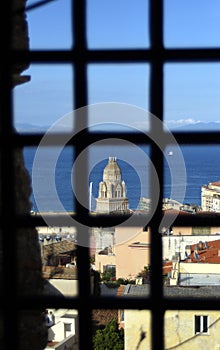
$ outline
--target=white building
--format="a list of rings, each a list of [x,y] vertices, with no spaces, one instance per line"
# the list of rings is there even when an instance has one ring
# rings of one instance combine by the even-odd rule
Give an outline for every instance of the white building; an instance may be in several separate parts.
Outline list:
[[[79,350],[78,335],[78,315],[77,310],[58,309],[56,310],[52,310],[54,314],[55,318],[55,324],[51,327],[48,328],[48,344],[45,350],[53,349],[66,350]]]
[[[220,181],[216,181],[218,182],[211,182],[207,185],[203,185],[201,188],[201,203],[202,209],[203,211],[220,212]]]
[[[198,244],[201,242],[206,243],[204,242],[209,242],[214,241],[220,237],[219,235],[213,235],[190,235],[168,236],[163,236],[162,238],[163,254],[163,260],[166,261],[166,260],[171,261],[174,259],[178,259],[183,260],[186,258],[186,254],[187,250],[191,245]]]

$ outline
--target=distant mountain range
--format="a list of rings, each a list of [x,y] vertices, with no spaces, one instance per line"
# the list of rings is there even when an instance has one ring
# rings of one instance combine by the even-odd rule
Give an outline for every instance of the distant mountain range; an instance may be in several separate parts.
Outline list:
[[[40,126],[32,124],[26,123],[17,123],[15,127],[17,131],[17,132],[28,133],[33,133],[46,132],[49,128],[49,126]]]
[[[220,122],[206,122],[208,123],[202,122],[197,122],[199,123],[194,123],[182,125],[181,126],[179,125],[169,126],[169,130],[172,132],[173,131],[220,131]],[[49,124],[47,127],[46,125],[42,126],[26,123],[17,123],[16,128],[17,132],[32,133],[45,132],[50,128]]]
[[[169,127],[170,131],[220,131],[220,122],[206,122],[208,123],[203,122],[200,122],[196,123],[187,124],[180,126],[176,125],[172,127]]]

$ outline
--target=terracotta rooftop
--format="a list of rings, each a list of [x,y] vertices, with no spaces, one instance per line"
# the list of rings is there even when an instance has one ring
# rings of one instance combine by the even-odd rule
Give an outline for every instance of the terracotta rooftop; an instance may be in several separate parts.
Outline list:
[[[67,253],[72,251],[76,250],[76,244],[70,240],[64,239],[63,240],[59,242],[55,242],[47,244],[44,245],[44,254],[47,255],[53,254],[55,255]]]
[[[118,319],[118,310],[116,309],[95,309],[93,310],[92,311],[92,319],[95,324],[96,327],[106,326],[112,318],[113,319]]]
[[[185,216],[191,215],[195,215],[194,213],[185,211],[183,210],[172,209],[174,208],[170,209],[163,210],[164,214],[173,215],[187,215]]]
[[[216,186],[220,186],[220,179],[219,181],[213,182],[210,183],[210,185]]]
[[[163,275],[169,274],[167,273],[172,271],[172,261],[167,261],[169,262],[164,262],[163,267]]]
[[[47,347],[51,347],[52,348],[58,344],[60,343],[56,341],[48,341],[47,346]]]
[[[220,216],[220,212],[200,211],[194,213],[182,211],[180,211],[173,209],[169,209],[164,212],[165,216],[165,217],[169,218],[173,220],[173,226],[178,226],[180,223],[182,226],[182,219],[185,222],[187,227],[192,226],[200,226],[200,225],[197,220],[201,220],[201,222],[205,222],[208,227],[210,224],[210,220],[217,221],[215,222],[219,221]],[[215,224],[216,227],[219,224]]]
[[[117,296],[119,296],[123,295],[125,287],[125,285],[120,285],[117,291]]]
[[[220,258],[219,254],[220,248],[220,239],[217,240],[206,242],[207,245],[205,245],[205,242],[202,242],[200,249],[199,248],[199,244],[200,243],[191,245],[191,253],[189,257],[190,260],[191,258],[191,262],[195,262],[214,263],[220,263]],[[198,259],[195,258],[194,253],[195,249],[196,245],[198,249],[196,250],[198,254]]]

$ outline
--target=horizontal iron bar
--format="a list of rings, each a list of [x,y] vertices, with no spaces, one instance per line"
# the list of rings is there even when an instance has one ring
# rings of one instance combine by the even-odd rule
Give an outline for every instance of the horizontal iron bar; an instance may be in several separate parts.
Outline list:
[[[56,212],[52,213],[48,212],[49,213],[37,213],[37,215],[18,215],[15,217],[16,227],[29,227],[48,226],[44,218],[48,218],[50,223],[57,227],[66,226],[66,217],[68,216],[72,218],[77,222],[81,222],[89,227],[111,227],[116,226],[120,224],[125,227],[136,226],[136,225],[146,227],[151,225],[151,216],[147,214],[121,215],[89,215],[85,216],[85,212],[83,216],[76,213],[69,212],[57,213]],[[216,227],[220,226],[220,213],[206,212],[200,212],[196,214],[181,213],[179,215],[169,214],[171,219],[173,215],[173,221],[172,226],[189,227],[193,226],[212,227]],[[2,225],[3,219],[0,215],[0,228]],[[131,218],[132,216],[132,220],[126,221]]]
[[[77,134],[72,137],[73,133],[66,134],[61,132],[54,134],[51,133],[47,135],[46,142],[48,146],[56,146],[63,145],[64,139],[67,140],[69,137],[69,141],[65,145],[75,145],[79,142],[82,143],[82,136],[87,136],[83,138],[83,144],[85,145],[85,149],[89,145],[100,140],[107,139],[114,139],[114,143],[120,144],[120,140],[126,140],[134,143],[138,145],[149,145],[153,143],[150,132],[146,134],[143,132],[94,132],[90,133],[88,130],[84,130],[84,131]],[[209,145],[220,144],[220,131],[187,132],[186,132],[172,132],[174,139],[170,138],[168,133],[164,132],[164,138],[167,142],[167,146],[175,142],[178,142],[178,144],[193,145]],[[18,146],[22,147],[27,146],[38,146],[46,133],[36,133],[30,134],[20,133],[16,133],[12,135],[14,146]],[[0,133],[0,146],[4,139]],[[108,143],[111,145],[111,142]]]
[[[86,49],[80,51],[74,48],[69,50],[30,50],[32,51],[24,50],[11,50],[11,57],[8,57],[12,63],[23,62],[44,63],[73,63],[79,59],[86,64],[93,63],[113,63],[128,62],[136,64],[138,62],[151,62],[158,60],[163,63],[170,62],[176,63],[181,62],[220,62],[220,47],[212,48],[199,48],[165,49],[167,48],[159,49],[144,48],[136,49],[106,49],[90,50]]]
[[[155,306],[153,302],[155,298],[151,297],[147,298],[147,297],[100,297],[96,298],[88,296],[91,309],[113,309],[154,310]],[[73,297],[55,296],[51,295],[45,296],[32,296],[18,297],[16,305],[17,309],[41,309],[45,307],[48,308],[59,308],[78,309],[79,303],[81,301],[80,297]],[[162,298],[161,303],[159,307],[165,311],[170,309],[175,310],[220,310],[220,303],[218,303],[219,298],[212,298],[204,296],[205,297],[191,298],[178,297],[172,298]],[[0,303],[0,309],[4,309],[5,305],[2,299]]]

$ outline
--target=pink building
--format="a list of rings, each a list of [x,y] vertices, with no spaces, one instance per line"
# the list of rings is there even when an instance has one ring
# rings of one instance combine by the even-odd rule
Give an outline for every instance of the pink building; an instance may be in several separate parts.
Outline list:
[[[148,266],[150,263],[150,235],[149,231],[143,231],[143,227],[123,227],[119,226],[115,228],[115,244],[110,252],[106,251],[96,253],[95,262],[96,269],[102,272],[107,268],[111,268],[112,266],[116,266],[116,278],[135,279],[139,272],[141,272],[144,268],[144,266]]]

